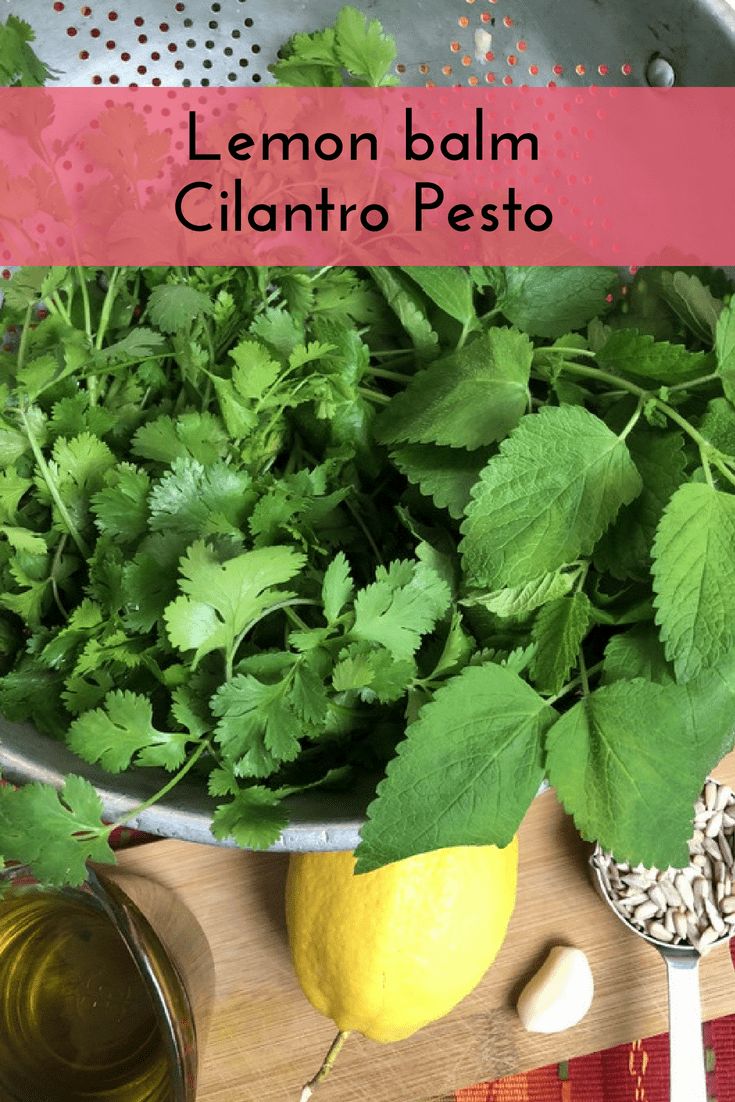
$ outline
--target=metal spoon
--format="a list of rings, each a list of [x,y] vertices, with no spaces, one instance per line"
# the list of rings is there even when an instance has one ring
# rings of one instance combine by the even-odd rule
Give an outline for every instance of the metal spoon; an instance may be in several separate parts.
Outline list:
[[[630,924],[614,905],[604,869],[598,861],[603,852],[599,844],[590,859],[594,883],[599,893],[619,920],[631,931],[656,948],[663,958],[667,969],[668,985],[670,1061],[670,1102],[707,1102],[706,1080],[702,1031],[699,975],[700,951],[688,944],[670,945],[647,934]],[[712,944],[712,948],[726,943],[732,935],[727,933]]]

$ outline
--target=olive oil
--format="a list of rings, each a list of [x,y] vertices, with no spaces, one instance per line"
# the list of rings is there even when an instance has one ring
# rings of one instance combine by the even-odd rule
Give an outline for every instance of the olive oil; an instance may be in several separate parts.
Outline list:
[[[109,918],[82,895],[55,893],[33,888],[22,890],[0,903],[0,1102],[83,1102],[100,1099],[109,1102],[171,1102],[172,1096],[166,1050],[148,992],[131,956]]]

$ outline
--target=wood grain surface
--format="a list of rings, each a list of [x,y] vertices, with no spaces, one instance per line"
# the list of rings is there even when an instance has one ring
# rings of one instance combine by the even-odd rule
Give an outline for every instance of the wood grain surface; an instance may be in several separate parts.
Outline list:
[[[381,1046],[356,1036],[349,1040],[330,1079],[318,1089],[319,1102],[425,1102],[482,1079],[500,1077],[663,1031],[666,1027],[665,967],[655,951],[630,933],[597,898],[587,874],[587,852],[551,791],[536,800],[521,829],[518,903],[501,954],[478,988],[447,1017],[397,1045]],[[208,1041],[203,1055],[198,1102],[298,1102],[301,1085],[315,1073],[334,1034],[334,1026],[312,1009],[302,994],[291,967],[283,915],[283,891],[287,857],[280,855],[246,853],[166,840],[126,851],[120,857],[120,865],[172,889],[196,916],[212,946],[216,973],[216,994]],[[527,1034],[513,1012],[517,993],[554,944],[577,945],[589,955],[597,990],[591,1012],[576,1028],[549,1037]],[[727,950],[720,949],[702,962],[703,1009],[707,1019],[735,1011],[735,976]],[[735,755],[730,755],[716,771],[717,778],[735,785]]]

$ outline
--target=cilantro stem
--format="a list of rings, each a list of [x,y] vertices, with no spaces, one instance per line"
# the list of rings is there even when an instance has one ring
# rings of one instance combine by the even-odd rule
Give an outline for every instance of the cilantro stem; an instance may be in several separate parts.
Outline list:
[[[21,335],[18,350],[16,372],[20,373],[24,365],[25,358],[30,331],[30,325],[33,312],[33,307],[30,303],[27,307],[23,323]]]
[[[407,383],[411,381],[413,376],[402,373],[376,367],[369,367],[366,373],[374,377],[382,378],[400,383]]]
[[[100,833],[110,833],[119,826],[123,826],[131,820],[138,817],[170,792],[194,766],[208,747],[207,740],[202,740],[194,752],[180,770],[161,788],[148,799],[103,828]]]
[[[588,696],[590,692],[588,674],[582,649],[580,648],[578,656],[580,672],[579,676],[582,689],[584,696]]]
[[[82,297],[83,304],[84,324],[86,334],[91,344],[92,338],[92,331],[91,312],[89,295],[83,268],[77,264],[76,268]]]
[[[381,566],[385,564],[380,551],[370,531],[364,521],[348,498],[346,498],[344,503],[355,522],[363,533],[377,561]]]
[[[274,612],[298,606],[319,606],[321,602],[315,599],[301,598],[290,598],[268,607],[250,621],[234,641],[226,656],[226,680],[230,681],[233,675],[234,659],[243,640],[261,621]]]
[[[95,348],[98,352],[102,347],[109,323],[115,298],[117,292],[116,285],[121,270],[119,267],[115,267],[110,278],[104,300],[101,312],[100,319],[95,341]]]
[[[463,323],[463,327],[455,347],[455,352],[461,351],[465,344],[468,336],[473,328],[474,318]]]
[[[38,467],[61,518],[66,527],[68,532],[84,559],[89,558],[89,552],[85,542],[73,521],[62,499],[56,482],[35,437],[24,408],[20,408],[19,413],[28,440]]]
[[[363,387],[358,387],[357,391],[367,399],[375,402],[379,404],[386,404],[390,402],[391,398],[378,392],[370,390],[369,388]]]
[[[50,297],[51,303],[67,325],[71,326],[71,319],[68,311],[61,300],[58,292],[54,292]]]
[[[68,533],[63,533],[60,539],[55,552],[50,575],[53,597],[58,609],[65,620],[68,620],[68,614],[62,602],[58,586],[57,576],[57,572],[68,537]]]

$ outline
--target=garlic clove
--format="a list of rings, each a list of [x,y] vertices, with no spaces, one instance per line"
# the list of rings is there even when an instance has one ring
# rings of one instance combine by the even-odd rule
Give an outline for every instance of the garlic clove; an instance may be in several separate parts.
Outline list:
[[[527,1031],[547,1034],[560,1032],[578,1024],[590,1009],[594,992],[594,982],[588,959],[583,951],[565,946],[555,946],[550,951],[544,963],[523,989],[517,1004],[517,1012],[524,1027]]]

